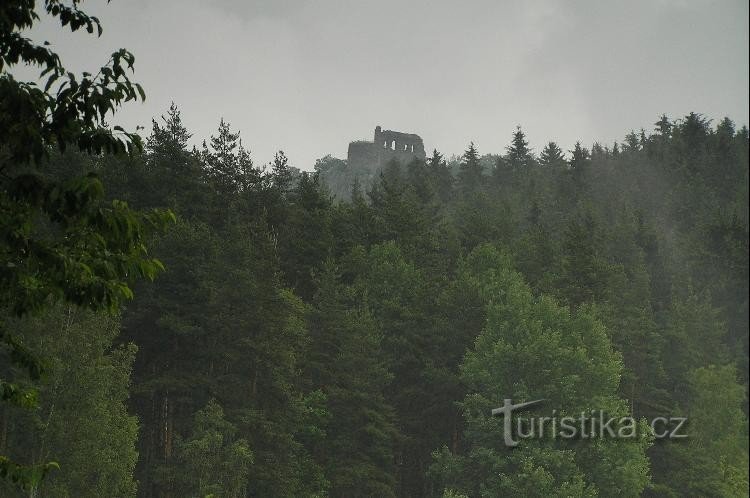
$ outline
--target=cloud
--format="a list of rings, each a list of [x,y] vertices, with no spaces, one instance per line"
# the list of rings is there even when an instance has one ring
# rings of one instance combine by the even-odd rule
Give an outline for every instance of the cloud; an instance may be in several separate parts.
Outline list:
[[[102,19],[106,32],[100,41],[84,36],[62,36],[58,27],[46,22],[33,34],[53,40],[70,67],[77,70],[99,67],[113,49],[126,46],[136,54],[136,79],[144,84],[148,97],[146,104],[126,107],[118,117],[123,125],[150,125],[151,117],[164,113],[173,99],[178,104],[196,143],[212,134],[222,116],[240,131],[257,164],[271,160],[274,151],[283,148],[294,165],[308,169],[327,152],[344,158],[349,139],[370,138],[375,125],[422,134],[427,147],[458,154],[473,139],[483,152],[502,152],[517,124],[522,125],[535,149],[554,139],[567,149],[579,138],[585,143],[618,141],[631,128],[649,127],[663,112],[675,118],[694,110],[718,119],[726,115],[743,124],[748,122],[748,9],[746,1],[641,1],[621,3],[591,1],[469,2],[435,1],[283,1],[195,0],[150,2],[135,0],[108,4],[83,4]]]

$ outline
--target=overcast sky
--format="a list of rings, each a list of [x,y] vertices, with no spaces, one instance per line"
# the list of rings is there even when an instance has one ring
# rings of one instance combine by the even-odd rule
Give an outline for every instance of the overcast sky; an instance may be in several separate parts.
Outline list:
[[[276,149],[284,149],[293,165],[308,170],[326,153],[345,159],[349,140],[371,138],[375,126],[422,135],[427,149],[460,154],[472,139],[481,153],[502,152],[519,123],[537,152],[551,139],[569,150],[578,138],[586,144],[619,140],[631,129],[650,128],[663,112],[674,119],[695,110],[717,120],[727,115],[740,125],[748,123],[748,0],[547,1],[447,1],[113,0],[108,6],[104,1],[88,0],[82,6],[101,19],[105,33],[99,41],[85,34],[65,35],[55,26],[45,21],[31,36],[54,43],[68,69],[95,71],[116,48],[126,47],[136,55],[136,79],[146,88],[147,102],[127,105],[116,120],[121,125],[150,127],[151,117],[164,114],[174,99],[196,144],[214,132],[221,116],[240,132],[256,163],[268,163]]]

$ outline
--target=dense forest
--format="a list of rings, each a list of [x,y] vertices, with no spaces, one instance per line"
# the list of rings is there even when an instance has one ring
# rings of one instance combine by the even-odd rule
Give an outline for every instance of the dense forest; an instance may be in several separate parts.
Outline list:
[[[325,156],[314,165],[291,165],[281,150],[269,164],[255,164],[245,144],[254,143],[223,120],[199,148],[175,104],[154,122],[145,140],[105,121],[123,102],[144,100],[143,89],[128,78],[135,58],[125,50],[117,51],[97,75],[66,73],[56,53],[16,34],[37,21],[33,2],[20,0],[0,6],[0,480],[1,497],[333,497],[705,497],[748,497],[748,128],[694,113],[659,121],[612,144],[577,144],[568,152],[552,141],[536,152],[520,127],[507,134],[507,149],[485,154],[472,142],[461,156],[446,158],[435,149],[425,161],[389,162],[375,178],[359,179],[343,160]],[[544,400],[528,414],[566,416],[596,410],[639,421],[636,437],[529,438],[509,448],[504,420],[491,412],[508,401]],[[71,30],[102,31],[97,18],[52,0],[44,8]],[[658,438],[648,421],[687,417],[686,438]],[[47,86],[19,82],[5,69],[22,61],[42,67]]]
[[[96,173],[110,195],[140,210],[170,208],[177,220],[149,242],[150,251],[167,269],[152,283],[142,283],[120,313],[84,312],[65,305],[18,324],[22,338],[52,362],[51,374],[40,390],[39,410],[3,407],[2,451],[60,463],[41,488],[47,496],[205,496],[402,496],[739,496],[747,494],[748,222],[748,131],[725,119],[716,125],[694,112],[677,121],[661,117],[652,133],[628,134],[622,144],[581,146],[566,154],[552,141],[536,156],[519,128],[504,153],[481,156],[474,144],[456,161],[447,162],[436,150],[427,161],[388,165],[367,193],[354,182],[350,201],[336,202],[316,171],[296,175],[281,151],[270,165],[256,166],[227,122],[200,148],[192,148],[175,106],[154,125],[142,154],[94,156],[76,151],[51,154],[48,171],[60,179]],[[488,415],[504,399],[546,399],[572,413],[595,406],[644,419],[678,414],[689,417],[689,439],[582,442],[533,441],[511,450],[502,446],[502,425]]]

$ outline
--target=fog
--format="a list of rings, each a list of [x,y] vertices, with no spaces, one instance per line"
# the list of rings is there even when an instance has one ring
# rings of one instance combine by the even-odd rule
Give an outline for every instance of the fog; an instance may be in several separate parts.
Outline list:
[[[294,166],[310,170],[316,159],[328,153],[345,158],[348,141],[371,137],[374,126],[421,134],[429,151],[436,147],[446,154],[461,153],[472,139],[481,153],[502,151],[520,123],[537,153],[548,140],[557,140],[567,151],[579,139],[585,143],[621,141],[623,130],[650,128],[662,112],[675,119],[695,110],[713,118],[728,116],[740,125],[748,122],[748,5],[746,1],[568,2],[350,2],[326,0],[313,2],[171,1],[120,0],[110,3],[86,2],[86,9],[101,18],[105,31],[99,43],[92,43],[85,33],[69,34],[44,21],[32,36],[51,41],[70,70],[96,70],[110,52],[124,46],[136,55],[136,79],[146,88],[147,102],[127,105],[118,115],[119,124],[150,127],[151,118],[164,113],[175,100],[196,144],[214,132],[221,116],[240,131],[256,162],[269,162],[275,150],[284,149]]]

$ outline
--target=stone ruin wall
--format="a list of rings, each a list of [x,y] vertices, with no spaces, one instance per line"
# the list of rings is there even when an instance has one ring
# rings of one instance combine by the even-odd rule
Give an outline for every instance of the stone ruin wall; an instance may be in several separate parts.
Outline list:
[[[424,160],[426,155],[422,138],[415,134],[410,134],[387,130],[382,130],[379,125],[375,129],[373,141],[357,141],[349,143],[348,156],[348,164],[350,169],[357,171],[363,170],[373,172],[377,171],[393,159],[404,165],[416,158]]]

